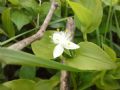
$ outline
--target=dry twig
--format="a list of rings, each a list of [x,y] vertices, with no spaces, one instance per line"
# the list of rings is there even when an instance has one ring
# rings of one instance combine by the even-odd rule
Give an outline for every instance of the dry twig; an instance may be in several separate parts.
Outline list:
[[[60,90],[69,90],[69,72],[64,70],[61,71],[60,84]],[[66,33],[70,35],[70,39],[72,40],[74,36],[74,29],[75,31],[74,26],[74,22],[72,18],[70,18],[72,17],[68,18],[67,25],[66,24],[66,29],[69,31]],[[65,62],[65,60],[62,60],[63,65]]]

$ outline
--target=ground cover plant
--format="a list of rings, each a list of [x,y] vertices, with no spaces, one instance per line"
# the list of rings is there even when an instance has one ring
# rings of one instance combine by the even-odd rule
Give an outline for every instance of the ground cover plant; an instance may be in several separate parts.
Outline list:
[[[0,62],[0,90],[120,90],[120,28],[120,0],[0,0]]]

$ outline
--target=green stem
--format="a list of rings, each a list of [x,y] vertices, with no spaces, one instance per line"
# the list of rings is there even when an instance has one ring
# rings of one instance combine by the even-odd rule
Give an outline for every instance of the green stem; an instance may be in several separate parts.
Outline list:
[[[36,27],[37,29],[40,25],[39,21],[40,19],[40,14],[37,15]]]
[[[96,30],[97,42],[100,47],[101,45],[100,34],[99,29]]]
[[[103,86],[104,84],[104,79],[106,72],[106,70],[103,70],[101,73],[100,77],[100,81]]]
[[[105,30],[104,39],[104,43],[105,41],[107,32],[109,28],[109,26],[110,22],[109,24],[110,21],[112,9],[112,3],[109,8],[108,16],[106,25]]]
[[[110,41],[110,45],[113,49],[112,41],[113,43],[112,32],[111,28],[112,24],[112,20],[113,14],[113,9],[111,12],[110,23],[110,27],[109,32],[110,30],[109,35]]]
[[[49,25],[50,25],[60,22],[65,21],[69,18],[67,17],[65,18],[59,19],[55,21],[50,22]]]
[[[118,20],[115,9],[114,12],[115,22],[116,24],[118,37],[120,38],[120,28]]]
[[[87,34],[85,33],[83,33],[83,37],[84,41],[88,41],[87,38]]]
[[[36,30],[36,28],[29,30],[23,33],[13,37],[1,43],[0,42],[0,46],[2,46],[16,39],[17,38],[22,36],[26,34]]]
[[[71,78],[73,85],[73,90],[77,90],[77,83],[76,82],[74,73],[71,73]]]
[[[63,17],[67,17],[67,12],[68,14],[67,9],[68,4],[67,4],[66,0],[61,0],[62,4],[61,5],[61,11],[62,9],[61,16]]]

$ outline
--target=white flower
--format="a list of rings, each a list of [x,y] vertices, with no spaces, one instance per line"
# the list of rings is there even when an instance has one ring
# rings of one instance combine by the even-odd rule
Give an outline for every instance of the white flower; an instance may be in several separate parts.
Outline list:
[[[65,48],[66,49],[79,49],[77,48],[81,47],[76,44],[70,41],[70,35],[69,35],[65,32],[61,31],[59,32],[55,32],[52,37],[53,42],[56,44],[56,47],[54,48],[53,55],[54,58],[59,57],[61,54],[62,56],[62,54]]]

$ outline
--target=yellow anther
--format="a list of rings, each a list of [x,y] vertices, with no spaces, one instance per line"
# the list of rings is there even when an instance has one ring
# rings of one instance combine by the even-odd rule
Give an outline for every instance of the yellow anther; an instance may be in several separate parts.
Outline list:
[[[58,33],[60,30],[58,27],[57,29]]]
[[[70,43],[67,44],[70,45]]]
[[[66,29],[65,31],[67,34],[68,30],[68,29]]]

